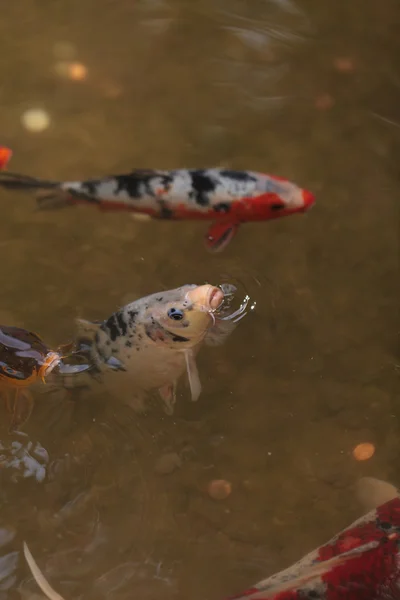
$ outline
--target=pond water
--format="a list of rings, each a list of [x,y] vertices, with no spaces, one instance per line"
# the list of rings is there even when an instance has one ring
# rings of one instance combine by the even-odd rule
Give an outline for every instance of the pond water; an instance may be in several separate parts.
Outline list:
[[[400,432],[398,328],[400,72],[398,67],[400,6],[397,1],[239,0],[139,0],[135,2],[102,0],[14,0],[3,14],[0,26],[3,51],[0,60],[0,143],[13,148],[12,171],[54,179],[81,179],[128,171],[134,167],[161,168],[224,166],[278,174],[316,193],[317,203],[308,215],[244,226],[223,254],[209,255],[203,247],[204,223],[140,223],[123,214],[106,214],[84,207],[56,212],[37,212],[32,196],[0,191],[0,244],[3,252],[0,323],[33,329],[54,346],[71,339],[75,318],[103,319],[126,301],[186,283],[233,281],[248,293],[257,306],[222,347],[202,350],[199,363],[204,393],[194,405],[182,385],[174,417],[168,417],[157,407],[140,417],[105,394],[72,402],[49,394],[38,397],[24,437],[7,434],[8,416],[3,403],[0,435],[5,454],[30,455],[32,477],[23,478],[16,461],[0,470],[0,600],[38,594],[20,550],[25,539],[48,579],[67,598],[222,600],[293,562],[361,515],[351,488],[359,476],[372,475],[399,485]],[[30,133],[21,124],[21,114],[32,106],[45,109],[51,118],[50,127],[41,133]],[[63,79],[56,61],[68,52],[88,69],[83,81]],[[206,492],[209,481],[223,478],[232,484],[232,494],[224,501],[213,501]],[[353,447],[366,440],[377,447],[372,460],[357,463],[352,456]],[[160,459],[171,452],[179,455],[182,465],[169,474],[160,474]]]

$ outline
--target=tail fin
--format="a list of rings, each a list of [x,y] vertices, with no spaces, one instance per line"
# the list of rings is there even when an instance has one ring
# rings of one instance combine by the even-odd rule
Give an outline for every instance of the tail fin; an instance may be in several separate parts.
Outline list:
[[[65,192],[60,186],[60,182],[35,178],[28,176],[4,171],[0,171],[0,187],[10,190],[19,190],[31,192],[35,192],[38,209],[42,210],[58,208],[63,208],[71,204],[70,200]]]
[[[0,174],[0,186],[9,189],[35,190],[46,189],[53,189],[59,187],[59,182],[57,182],[39,179],[25,175],[18,174],[7,171],[2,171]]]

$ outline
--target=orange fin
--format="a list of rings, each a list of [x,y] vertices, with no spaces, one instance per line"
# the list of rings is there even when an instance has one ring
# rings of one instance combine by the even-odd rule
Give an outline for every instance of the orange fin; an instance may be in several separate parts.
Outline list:
[[[4,146],[0,146],[0,170],[5,169],[7,166],[12,156],[13,152],[8,148]]]
[[[239,223],[231,222],[219,222],[217,221],[210,226],[206,235],[205,243],[206,247],[209,251],[217,253],[225,249],[235,235],[239,227]]]

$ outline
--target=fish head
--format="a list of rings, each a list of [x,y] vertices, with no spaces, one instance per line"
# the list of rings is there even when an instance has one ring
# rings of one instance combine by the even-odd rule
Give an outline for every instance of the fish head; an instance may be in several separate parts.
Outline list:
[[[185,349],[192,348],[202,341],[215,322],[214,312],[222,305],[224,298],[224,292],[218,287],[207,284],[202,286],[192,285],[187,285],[155,295],[146,310],[145,320],[145,332],[156,343],[174,348]]]
[[[266,175],[261,176],[257,192],[253,197],[244,199],[245,209],[253,217],[246,219],[244,214],[244,220],[270,220],[298,213],[303,213],[310,209],[315,202],[315,196],[310,192],[287,180],[272,176]]]

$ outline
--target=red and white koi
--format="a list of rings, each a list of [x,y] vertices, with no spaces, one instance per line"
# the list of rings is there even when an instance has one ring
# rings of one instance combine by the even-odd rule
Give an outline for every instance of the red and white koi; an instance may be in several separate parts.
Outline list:
[[[400,596],[400,497],[398,491],[384,482],[365,477],[367,487],[384,485],[385,497],[385,502],[351,525],[324,545],[309,554],[297,563],[285,570],[266,579],[245,592],[229,600],[398,600]],[[30,569],[38,585],[49,600],[65,600],[50,585],[36,563],[26,543],[24,541],[24,554]]]
[[[255,172],[211,168],[207,169],[151,170],[135,170],[128,174],[110,176],[100,179],[72,182],[48,181],[8,172],[0,173],[0,186],[10,189],[36,190],[39,209],[49,209],[82,203],[91,204],[103,210],[122,210],[143,214],[156,219],[187,220],[212,220],[205,239],[206,247],[211,251],[217,252],[226,247],[242,223],[266,221],[304,212],[314,204],[315,199],[312,193],[285,179]]]
[[[290,567],[260,582],[245,592],[229,599],[232,600],[396,600],[400,598],[400,496],[398,491],[387,483],[371,478],[366,478],[360,482],[367,490],[370,500],[375,497],[386,501],[355,522],[328,542]]]

